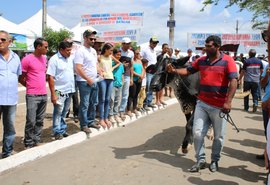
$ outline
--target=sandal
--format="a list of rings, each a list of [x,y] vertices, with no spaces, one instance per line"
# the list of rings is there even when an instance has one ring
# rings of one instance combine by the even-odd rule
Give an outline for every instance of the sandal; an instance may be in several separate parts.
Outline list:
[[[107,119],[106,118],[105,122],[107,126],[108,129],[110,129],[112,125],[112,123]]]
[[[126,117],[124,113],[125,112],[120,112],[120,117],[124,122],[126,118]]]
[[[99,125],[101,125],[103,128],[104,130],[107,126],[105,122],[104,121],[104,120],[100,120]]]

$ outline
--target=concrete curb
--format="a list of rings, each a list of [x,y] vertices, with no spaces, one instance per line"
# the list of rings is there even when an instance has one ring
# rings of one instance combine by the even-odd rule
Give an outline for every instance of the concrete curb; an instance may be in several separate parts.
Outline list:
[[[101,128],[98,130],[90,128],[92,132],[89,137],[83,132],[79,132],[63,139],[62,140],[58,140],[39,146],[29,149],[22,151],[7,158],[0,160],[0,173],[1,173],[8,170],[23,164],[30,161],[52,154],[61,149],[80,143],[85,140],[89,138],[97,136],[106,132],[109,131],[119,128],[121,128],[121,126],[127,125],[143,117],[156,112],[160,110],[160,109],[164,109],[168,106],[175,104],[177,102],[176,98],[173,98],[166,101],[167,105],[166,107],[155,108],[155,109],[148,111],[148,113],[144,115],[140,115],[136,119],[135,114],[133,118],[128,118],[122,123],[118,126],[111,127],[108,131],[107,127],[106,129]]]

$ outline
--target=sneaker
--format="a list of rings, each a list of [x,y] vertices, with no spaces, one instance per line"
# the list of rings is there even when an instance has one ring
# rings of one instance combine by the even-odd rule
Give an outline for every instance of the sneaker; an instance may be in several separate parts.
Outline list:
[[[253,111],[254,113],[257,112],[257,108],[258,106],[254,104],[253,107],[252,113]]]
[[[55,140],[59,140],[63,139],[63,135],[61,134],[57,134],[53,137],[55,137]]]
[[[150,110],[147,105],[144,105],[143,109],[146,111],[150,111]]]
[[[114,118],[114,116],[109,116],[109,121],[113,124],[117,122]]]
[[[145,110],[143,108],[139,108],[137,109],[140,113],[141,111],[141,114],[144,114]]]
[[[65,137],[68,137],[70,135],[66,132],[62,134],[64,138]]]
[[[99,124],[93,123],[95,124],[91,124],[87,127],[95,128],[96,129],[100,129],[101,126]]]
[[[211,172],[215,172],[218,171],[218,162],[216,161],[212,161],[209,167],[209,169]]]
[[[83,131],[87,134],[90,134],[91,132],[91,131],[87,126],[83,126],[82,131]]]
[[[206,162],[202,161],[197,162],[195,165],[193,165],[189,171],[192,173],[197,172],[198,172],[202,169],[205,169],[206,165]]]
[[[122,119],[117,115],[114,116],[116,122],[118,123],[122,123]]]
[[[153,104],[149,104],[148,107],[152,108],[156,108],[157,107]]]

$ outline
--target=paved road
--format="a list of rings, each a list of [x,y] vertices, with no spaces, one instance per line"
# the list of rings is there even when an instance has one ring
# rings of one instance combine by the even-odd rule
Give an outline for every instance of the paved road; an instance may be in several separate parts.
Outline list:
[[[199,173],[192,174],[187,171],[194,164],[194,149],[188,155],[183,155],[178,152],[184,132],[184,117],[177,104],[171,106],[141,119],[127,126],[116,129],[55,153],[46,157],[28,163],[0,175],[0,185],[46,185],[50,184],[63,185],[137,185],[183,185],[187,184],[210,185],[262,185],[265,179],[265,174],[264,163],[255,159],[255,155],[263,153],[264,143],[265,139],[263,135],[261,113],[249,113],[243,112],[242,100],[235,99],[234,104],[234,109],[231,114],[232,117],[240,129],[238,135],[231,125],[228,124],[225,145],[220,163],[220,172],[212,173],[207,169],[203,170]],[[210,148],[211,142],[206,139],[206,152],[208,163],[210,162]]]

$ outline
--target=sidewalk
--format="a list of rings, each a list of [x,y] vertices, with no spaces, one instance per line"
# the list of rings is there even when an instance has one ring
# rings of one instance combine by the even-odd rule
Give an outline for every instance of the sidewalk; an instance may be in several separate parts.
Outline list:
[[[61,140],[55,140],[52,136],[52,112],[53,108],[51,103],[52,102],[48,101],[47,110],[47,115],[44,121],[44,126],[42,136],[42,141],[44,144],[40,146],[25,150],[24,149],[23,141],[25,121],[25,105],[20,105],[17,107],[16,124],[15,126],[16,130],[16,136],[14,144],[14,155],[4,159],[0,159],[0,173],[33,160],[43,157],[47,155],[52,154],[59,150],[73,145],[79,143],[83,141],[107,132],[116,129],[123,127],[143,117],[158,111],[158,107],[148,112],[147,114],[141,115],[136,118],[135,115],[131,118],[127,116],[127,119],[123,123],[118,126],[116,124],[108,130],[106,127],[105,131],[102,127],[98,130],[91,128],[92,133],[90,134],[89,138],[87,136],[84,132],[80,131],[79,122],[75,123],[73,118],[68,118],[67,120],[69,137],[67,137]],[[175,98],[170,99],[166,96],[165,98],[167,105],[166,107],[162,107],[159,109],[163,109],[178,102]],[[3,129],[0,123],[0,129],[1,135]],[[0,145],[2,148],[2,141]],[[70,117],[72,117],[71,113]]]

